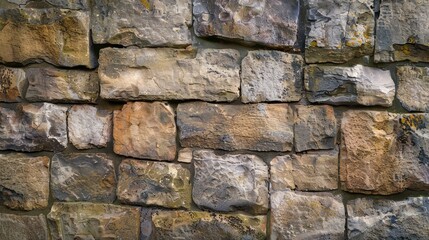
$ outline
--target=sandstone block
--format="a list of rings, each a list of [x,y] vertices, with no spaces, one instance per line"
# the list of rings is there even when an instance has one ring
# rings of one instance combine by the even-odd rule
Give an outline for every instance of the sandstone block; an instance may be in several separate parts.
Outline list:
[[[178,153],[178,162],[189,163],[191,163],[193,156],[193,150],[190,148],[182,148]]]
[[[3,214],[3,212],[0,216],[0,239],[5,240],[49,240],[49,235],[45,216],[41,214],[37,216],[29,216],[9,214]]]
[[[398,83],[397,97],[401,103],[403,107],[410,111],[418,111],[429,112],[429,67],[401,66],[397,68]]]
[[[8,67],[0,66],[0,102],[20,102],[24,97],[24,86],[26,82],[26,75],[24,70],[17,68],[12,68]]]

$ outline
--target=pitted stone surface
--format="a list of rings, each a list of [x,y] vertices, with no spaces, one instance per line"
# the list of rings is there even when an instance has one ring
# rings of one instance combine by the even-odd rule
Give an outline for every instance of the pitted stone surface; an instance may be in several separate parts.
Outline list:
[[[403,66],[399,66],[396,70],[399,82],[398,87],[397,93],[397,97],[401,103],[403,107],[410,111],[418,111],[429,112],[429,67]]]
[[[41,214],[37,216],[29,216],[10,214],[5,214],[1,213],[0,216],[0,239],[5,240],[49,240],[49,235],[45,216]]]
[[[25,94],[24,91],[24,86],[27,80],[26,75],[24,70],[19,68],[13,68],[2,66],[0,66],[0,102],[19,102],[23,99]]]

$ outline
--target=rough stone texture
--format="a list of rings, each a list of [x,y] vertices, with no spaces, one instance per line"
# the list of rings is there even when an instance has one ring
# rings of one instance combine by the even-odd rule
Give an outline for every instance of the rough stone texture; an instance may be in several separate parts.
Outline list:
[[[104,202],[112,202],[115,200],[116,178],[113,162],[105,153],[76,153],[64,154],[58,153],[52,158],[51,173],[51,187],[54,199],[61,201],[81,201]]]
[[[293,143],[293,110],[286,104],[261,104],[239,105],[230,105],[212,104],[200,102],[179,104],[177,111],[177,119],[180,132],[180,142],[183,147],[194,147],[230,150],[246,149],[260,151],[291,151]]]
[[[38,216],[26,216],[10,214],[0,214],[0,239],[5,240],[48,240],[49,238],[46,220],[45,216],[41,214]]]
[[[241,75],[241,82],[242,102],[246,103],[253,102],[268,102],[275,101],[286,102],[299,101],[301,98],[303,70],[302,72],[303,60],[300,55],[294,55],[278,51],[273,51],[259,50],[257,51],[250,51],[246,57],[242,60]]]
[[[270,171],[271,191],[281,191],[289,189],[294,189],[302,191],[317,191],[334,190],[338,188],[338,150],[333,150],[331,151],[317,152],[295,155],[287,155],[275,157],[270,163]]]
[[[378,105],[387,107],[392,105],[395,94],[395,85],[390,75],[389,71],[358,65],[353,67],[321,66],[311,65],[305,68],[304,86],[307,92],[307,97],[310,102],[315,103],[325,103],[333,105],[356,104],[368,106]]]
[[[345,223],[345,213],[344,206],[340,197],[327,193],[303,193],[287,191],[278,191],[271,194],[271,210],[270,225],[271,239],[344,239]]]
[[[70,140],[73,145],[78,149],[85,149],[106,147],[108,142],[110,142],[111,138],[112,130],[112,111],[99,109],[93,106],[87,105],[75,105],[69,110],[68,115],[68,131]]]
[[[232,215],[228,214],[218,214],[206,212],[190,211],[162,211],[152,215],[153,229],[153,239],[165,240],[174,239],[201,240],[199,239],[212,240],[222,240],[239,239],[258,240],[266,239],[266,216],[247,216],[239,214]]]
[[[139,158],[146,158],[156,160],[174,160],[176,153],[176,126],[174,116],[174,111],[167,103],[159,102],[147,103],[149,102],[135,102],[125,104],[121,111],[114,111],[114,128],[113,132],[114,144],[114,152],[121,155],[129,156]]]
[[[66,121],[66,115],[68,108],[48,103],[42,103],[38,104],[27,104],[19,105],[16,109],[0,107],[0,150],[11,150],[31,152],[32,151],[56,151],[65,149],[68,143]]]
[[[26,70],[29,85],[26,93],[25,98],[30,101],[67,102],[65,103],[76,102],[82,102],[95,103],[98,97],[99,87],[99,82],[96,74],[88,71],[70,70],[64,70],[53,68],[30,68]]]
[[[88,2],[90,0],[0,0],[0,7],[3,8],[19,8],[17,7],[24,8],[57,8],[77,10],[87,10],[89,5]]]
[[[377,21],[377,37],[375,47],[374,62],[388,62],[408,60],[415,62],[429,62],[429,25],[426,23],[429,15],[429,2],[416,0],[406,1],[383,0],[380,4],[380,16]]]
[[[397,97],[401,103],[403,107],[410,111],[420,111],[429,112],[429,67],[401,66],[397,68],[398,83]]]
[[[237,50],[227,49],[202,49],[198,50],[188,49],[173,49],[167,48],[153,49],[149,48],[141,49],[128,48],[122,49],[105,48],[101,50],[99,62],[100,62],[99,74],[101,87],[101,97],[106,99],[119,100],[182,100],[197,99],[207,101],[233,101],[239,97],[240,77],[240,55]]]
[[[361,198],[348,202],[347,207],[348,216],[347,220],[348,232],[348,239],[427,239],[429,235],[429,214],[428,210],[429,206],[429,197],[414,197],[402,201],[380,200],[365,199]]]
[[[242,42],[259,44],[279,48],[291,48],[296,47],[298,27],[299,11],[299,1],[295,0],[285,1],[249,1],[229,0],[225,1],[219,0],[210,1],[200,0],[193,0],[194,29],[197,36],[202,37],[209,37],[213,36]]]
[[[189,148],[183,148],[185,149],[181,149],[178,154],[178,158],[177,161],[180,162],[187,163],[191,163],[192,161],[193,149]]]
[[[31,210],[44,208],[48,206],[49,192],[49,157],[32,157],[22,154],[0,154],[0,204],[16,210]]]
[[[25,9],[0,9],[0,25],[4,26],[0,30],[0,62],[5,63],[14,63],[18,62],[24,64],[35,62],[45,61],[54,65],[70,67],[77,66],[85,66],[91,68],[96,66],[96,62],[90,45],[89,26],[90,19],[87,12],[80,11],[64,10],[54,8],[42,9],[27,8]]]
[[[374,24],[375,26],[373,7],[375,1],[369,0],[354,0],[344,1],[330,0],[326,1],[312,0],[306,0],[307,8],[307,32],[305,58],[307,63],[328,62],[332,62],[339,63],[346,62],[356,57],[360,57],[364,55],[372,55],[374,47]]]
[[[263,214],[267,212],[268,208],[268,177],[269,179],[268,167],[259,157],[252,155],[243,155],[245,154],[235,155],[230,154],[222,155],[216,155],[213,151],[203,150],[195,150],[193,154],[193,159],[195,171],[192,195],[195,203],[200,207],[224,212],[238,210],[243,210],[258,214]]]
[[[26,75],[24,70],[17,68],[12,68],[8,67],[0,66],[0,102],[20,102],[24,98],[24,94],[23,89],[26,82]]]
[[[298,152],[309,150],[332,149],[335,147],[337,130],[336,120],[333,107],[325,105],[326,106],[307,106],[297,105],[296,108],[294,128],[295,142],[295,150]]]
[[[79,203],[54,203],[52,207],[51,212],[47,215],[48,219],[48,223],[52,239],[72,240],[79,239],[85,240],[96,239],[139,239],[140,227],[140,209],[136,207],[122,206],[107,204]]]
[[[159,162],[155,162],[127,159],[121,162],[120,169],[117,193],[119,200],[124,203],[148,206],[158,206],[168,208],[191,208],[191,185],[190,181],[191,175],[189,170],[178,164]]]
[[[92,35],[95,43],[102,44],[107,43],[128,46],[135,45],[140,47],[147,46],[184,46],[192,44],[189,27],[192,23],[191,1],[187,0],[125,0],[121,1],[99,0],[92,1]]]

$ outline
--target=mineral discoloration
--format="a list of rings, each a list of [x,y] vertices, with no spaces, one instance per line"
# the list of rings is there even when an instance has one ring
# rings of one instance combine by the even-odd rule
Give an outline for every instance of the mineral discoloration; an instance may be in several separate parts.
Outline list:
[[[23,92],[24,88],[27,78],[24,70],[17,68],[13,68],[2,66],[0,66],[0,102],[20,102],[24,97],[25,93]]]

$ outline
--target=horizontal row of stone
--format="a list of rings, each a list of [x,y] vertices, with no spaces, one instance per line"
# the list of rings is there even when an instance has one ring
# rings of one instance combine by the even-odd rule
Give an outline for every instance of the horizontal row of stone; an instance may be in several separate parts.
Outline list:
[[[105,204],[83,203],[54,203],[46,219],[44,215],[32,216],[5,214],[0,214],[0,239],[31,239],[38,240],[59,239],[67,240],[80,239],[185,239],[195,240],[206,239],[220,239],[224,240],[235,239],[266,239],[268,234],[271,240],[282,239],[345,239],[345,231],[349,239],[403,239],[412,237],[414,239],[426,239],[429,234],[429,214],[427,210],[429,206],[429,197],[415,197],[400,201],[384,200],[358,199],[347,202],[347,217],[341,198],[330,194],[314,194],[284,191],[273,192],[271,203],[272,209],[268,225],[267,216],[250,216],[239,214],[225,214],[195,211],[171,211]]]
[[[204,1],[200,0],[126,0],[114,3],[105,0],[87,1],[54,0],[30,1],[1,0],[0,23],[5,26],[0,29],[0,47],[5,50],[0,52],[0,62],[18,62],[25,63],[42,60],[61,66],[82,66],[94,67],[96,63],[91,45],[91,36],[95,44],[117,44],[125,46],[154,47],[181,47],[191,45],[192,41],[190,29],[194,17],[193,29],[198,37],[215,37],[253,44],[265,45],[270,47],[299,50],[297,35],[300,29],[306,28],[306,61],[310,63],[321,62],[344,62],[357,57],[375,54],[375,62],[387,62],[407,60],[429,62],[428,39],[429,29],[425,21],[429,13],[429,3],[416,1],[399,2],[392,0],[382,1],[378,7],[380,14],[376,24],[373,0],[329,1],[306,0],[303,7],[298,0],[254,3],[229,0]],[[299,21],[301,7],[306,10],[306,27]],[[373,34],[376,27],[377,37]]]

